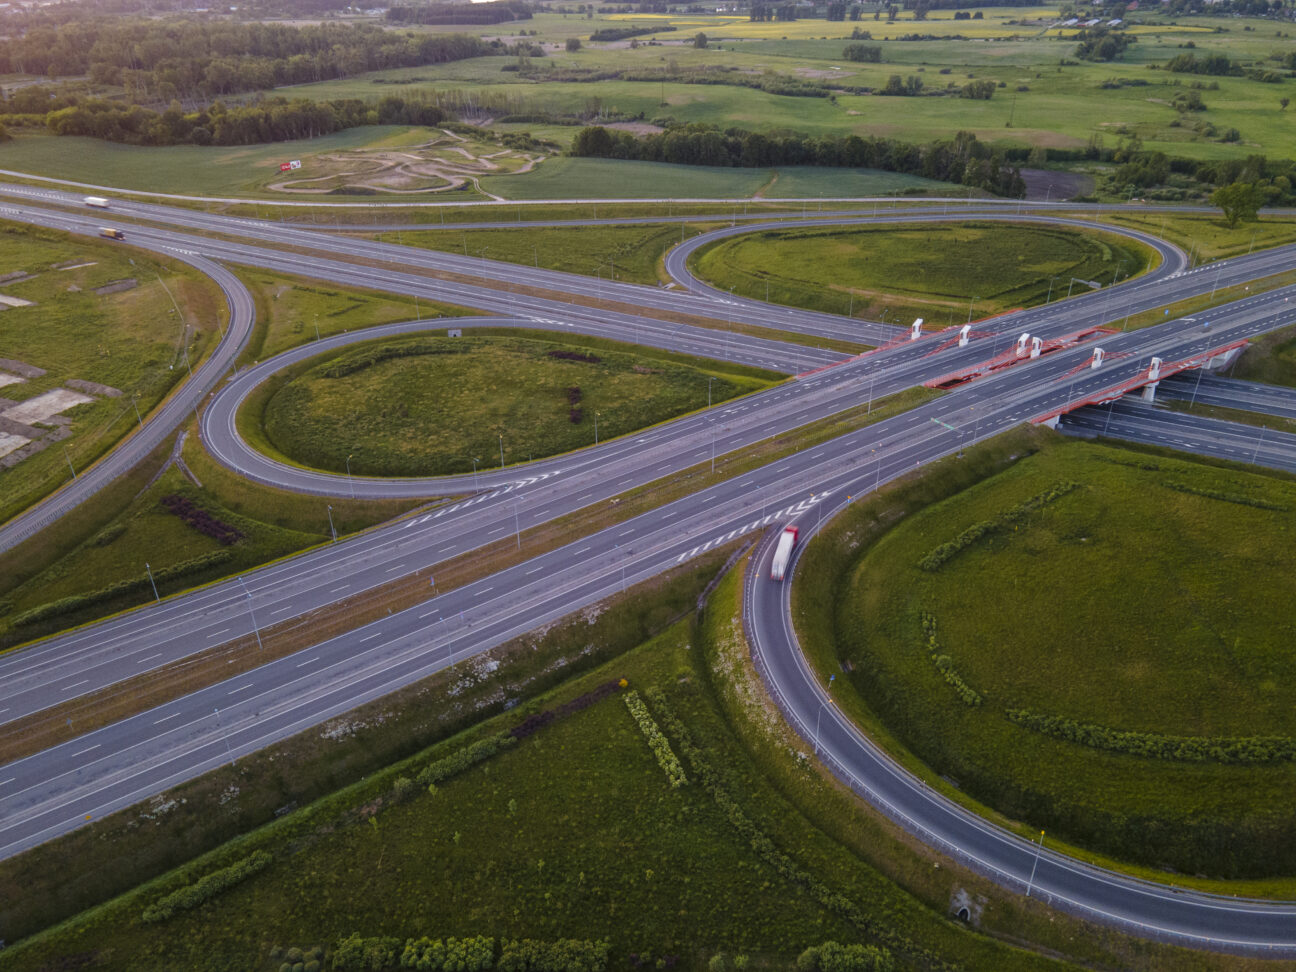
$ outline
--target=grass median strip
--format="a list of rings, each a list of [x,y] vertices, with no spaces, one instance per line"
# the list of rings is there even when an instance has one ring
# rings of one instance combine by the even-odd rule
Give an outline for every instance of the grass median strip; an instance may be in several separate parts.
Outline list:
[[[860,406],[716,458],[714,474],[705,462],[616,496],[611,499],[521,532],[519,540],[511,535],[435,566],[436,590],[430,591],[426,572],[410,574],[370,590],[353,594],[322,609],[261,629],[261,647],[253,635],[223,643],[166,666],[9,723],[0,745],[0,764],[21,758],[303,649],[386,616],[549,551],[711,485],[741,475],[757,467],[917,406],[941,393],[914,388],[868,406]]]

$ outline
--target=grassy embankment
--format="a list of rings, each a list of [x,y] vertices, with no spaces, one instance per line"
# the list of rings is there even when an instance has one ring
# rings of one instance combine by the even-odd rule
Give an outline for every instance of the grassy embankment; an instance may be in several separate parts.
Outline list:
[[[144,675],[46,709],[14,724],[14,731],[0,741],[0,761],[12,761],[217,681],[249,670],[391,613],[426,601],[430,592],[422,574],[413,574],[356,595],[299,618],[262,628],[260,640],[249,635]],[[603,502],[522,531],[519,544],[507,537],[440,564],[436,567],[437,591],[442,593],[572,541],[574,537],[610,527],[691,492],[743,474],[761,465],[910,409],[942,393],[918,387],[841,413],[715,458],[630,490]],[[210,487],[215,479],[224,507],[246,516],[265,515],[266,492],[218,466],[190,441],[186,446],[185,459]],[[295,497],[306,529],[313,530],[328,513],[316,497]],[[88,575],[82,583],[97,590],[98,575]],[[336,514],[357,505],[334,501]],[[286,526],[295,521],[276,518],[275,525]]]
[[[330,539],[327,504],[318,499],[251,484],[206,459],[190,421],[185,458],[201,486],[168,467],[173,439],[146,461],[33,540],[0,557],[0,647],[7,647],[144,603],[154,598],[147,571],[152,570],[162,596],[241,571]],[[317,325],[321,336],[414,317],[414,301],[395,296],[323,286],[291,276],[249,271],[242,275],[256,299],[258,320],[246,354],[250,360],[314,338]],[[419,504],[415,501],[356,501],[340,497],[332,502],[333,523],[341,536],[391,518]],[[229,546],[191,527],[160,505],[161,498],[181,495],[239,531],[244,536]],[[127,345],[109,360],[124,368],[137,346]],[[420,302],[422,312],[430,316],[458,310]],[[53,612],[44,617],[21,617],[34,609]],[[60,353],[73,354],[79,349],[59,347]],[[45,607],[62,600],[60,610]]]
[[[1045,302],[1048,295],[1061,296],[1073,276],[1106,284],[1144,271],[1151,257],[1148,247],[1108,235],[1051,227],[964,222],[952,225],[888,226],[860,229],[790,229],[750,235],[706,246],[693,257],[693,270],[703,279],[747,297],[813,309],[905,323],[921,315],[931,327],[943,327]]]
[[[118,396],[90,391],[91,402],[74,406],[46,421],[26,423],[44,429],[44,437],[22,436],[49,443],[46,448],[0,471],[0,522],[16,515],[70,479],[69,463],[81,472],[137,426],[137,412],[145,416],[187,375],[186,360],[194,369],[219,338],[219,329],[224,326],[225,306],[218,289],[185,265],[160,262],[120,243],[79,239],[55,231],[7,226],[0,231],[0,270],[29,275],[1,285],[6,296],[32,302],[30,306],[9,307],[0,316],[0,356],[46,371],[46,375],[0,386],[0,398],[19,403],[76,381],[97,383],[122,393]],[[100,296],[93,289],[133,278],[137,286]]]
[[[973,934],[922,906],[815,826],[768,781],[728,727],[691,646],[697,630],[687,619],[631,652],[627,619],[601,616],[592,635],[584,619],[545,639],[531,664],[588,642],[598,646],[591,661],[620,657],[504,714],[482,721],[468,714],[482,699],[478,680],[500,683],[487,665],[464,666],[447,682],[473,695],[455,722],[422,714],[442,724],[424,734],[443,738],[450,727],[471,726],[433,748],[381,769],[345,788],[10,953],[0,965],[18,970],[90,950],[103,968],[275,968],[272,946],[329,946],[350,932],[404,937],[485,934],[502,937],[611,939],[614,967],[625,967],[629,955],[678,956],[678,968],[701,969],[716,951],[748,955],[758,968],[784,968],[804,947],[827,940],[880,943],[908,965],[951,959],[987,962],[1001,969],[1047,969],[1059,965]],[[687,783],[673,788],[617,692],[569,714],[433,787],[402,784],[430,764],[621,677],[648,696],[651,714],[681,762]],[[142,911],[164,893],[260,850],[276,858],[270,867],[204,904],[156,926],[142,922]],[[232,809],[210,815],[232,817],[253,790],[240,776],[262,772],[263,755],[212,779],[200,781],[207,803],[227,792]],[[684,608],[719,560],[693,568],[658,600],[658,620]],[[351,742],[392,732],[354,718],[337,743],[310,742],[312,750],[359,748]],[[141,828],[171,831],[190,810],[186,803],[159,813]],[[750,826],[774,840],[772,849],[752,845]],[[834,891],[850,904],[824,904]],[[664,688],[664,704],[647,690]]]
[[[1064,958],[1088,964],[1154,969],[1244,969],[1255,963],[1135,942],[1010,896],[913,843],[824,776],[778,718],[751,668],[741,636],[739,574],[730,572],[713,591],[700,623],[689,617],[638,648],[632,646],[686,612],[726,554],[720,552],[665,581],[468,665],[286,743],[0,866],[0,882],[29,892],[9,899],[11,920],[31,917],[30,898],[55,885],[65,909],[121,888],[132,890],[12,949],[0,962],[5,969],[35,969],[79,955],[105,968],[277,968],[285,948],[330,948],[344,935],[608,938],[614,969],[676,955],[675,968],[703,969],[723,950],[725,967],[787,968],[803,947],[829,939],[880,945],[905,968],[1056,969]],[[171,891],[256,854],[270,863],[248,879],[157,925],[142,921],[144,911]],[[554,710],[559,718],[481,760],[466,760],[430,788],[417,775],[433,763]],[[270,815],[274,799],[322,787],[317,802],[199,856],[202,850]],[[615,685],[622,677],[645,698],[656,728],[636,725]],[[74,859],[94,880],[77,885],[50,864]],[[944,916],[967,902],[983,935]],[[671,754],[656,759],[644,735],[663,737]],[[99,871],[95,862],[111,853],[127,867]],[[145,885],[167,857],[185,863]],[[675,787],[663,769],[677,763],[687,782]],[[498,715],[504,698],[523,699],[513,711]],[[602,685],[613,694],[578,703]],[[457,701],[448,710],[440,700],[449,688]],[[1029,940],[1051,957],[1022,950]],[[134,844],[146,854],[117,853]]]
[[[348,455],[352,473],[367,475],[430,475],[471,472],[475,455],[479,467],[495,466],[502,451],[504,463],[547,457],[586,446],[601,441],[628,434],[694,410],[763,388],[779,375],[676,355],[624,351],[606,341],[596,348],[578,338],[543,341],[511,336],[475,337],[424,337],[361,345],[306,367],[296,376],[277,376],[274,390],[260,397],[265,437],[280,453],[303,465],[344,472]],[[249,403],[242,425],[256,420],[257,403]]]
[[[1219,877],[1279,878],[1207,885],[1224,893],[1289,895],[1293,860],[1281,850],[1295,826],[1286,800],[1296,768],[1285,758],[1249,763],[1232,754],[1237,739],[1264,735],[1267,754],[1281,753],[1293,735],[1282,622],[1272,610],[1291,556],[1285,537],[1296,488],[1283,477],[1081,443],[1059,442],[1036,431],[969,452],[970,462],[941,464],[881,507],[875,501],[854,508],[806,553],[805,575],[834,580],[796,590],[797,625],[820,667],[849,673],[839,704],[910,764],[943,776],[932,783],[961,799],[979,801],[1056,837],[1144,866]],[[1106,738],[1105,748],[1063,740],[1007,716],[1017,710],[1136,735]],[[1080,486],[1005,520],[1024,502],[1069,481]],[[1000,518],[980,539],[957,540],[966,529]],[[1195,738],[1210,738],[1203,757],[1190,760]],[[931,648],[924,616],[935,619],[936,648]],[[941,555],[925,569],[918,562],[951,541]]]

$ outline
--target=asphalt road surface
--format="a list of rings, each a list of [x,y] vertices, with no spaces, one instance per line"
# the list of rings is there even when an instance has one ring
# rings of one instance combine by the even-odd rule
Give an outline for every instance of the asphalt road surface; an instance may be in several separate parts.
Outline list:
[[[211,768],[409,683],[744,534],[797,521],[809,530],[841,503],[926,463],[948,460],[967,445],[1121,385],[1145,370],[1151,355],[1179,361],[1295,322],[1289,287],[1212,310],[1210,331],[1185,320],[1101,338],[1109,360],[1096,370],[1087,366],[1094,344],[1080,337],[1038,360],[1023,360],[917,408],[769,463],[343,635],[0,769],[0,854],[12,854]],[[507,535],[510,512],[515,529],[600,502],[670,471],[704,463],[714,450],[736,448],[883,394],[946,375],[1009,351],[1019,329],[1057,339],[1136,310],[1291,266],[1290,247],[1188,272],[1172,250],[1163,269],[1126,287],[996,320],[963,348],[938,334],[852,359],[823,353],[816,363],[835,367],[653,431],[657,438],[625,437],[561,462],[493,473],[474,496],[247,575],[0,658],[0,723],[106,686],[254,630],[255,626],[298,617],[398,576],[427,575],[446,559]],[[792,640],[779,644],[778,626],[788,635],[785,585],[766,583],[750,600],[750,623],[764,671],[794,725],[820,748],[831,766],[917,834],[1010,886],[1019,886],[1033,847],[952,806],[887,764],[844,720],[829,716],[812,682],[798,688],[796,671],[805,664]],[[1205,898],[1094,870],[1045,851],[1031,862],[1030,891],[1071,910],[1157,936],[1233,948],[1296,949],[1295,906]],[[468,295],[478,307],[529,319],[542,308],[631,339],[654,319],[584,310],[570,304],[347,263],[371,252],[332,240],[337,260],[129,225],[128,235],[164,252],[193,247],[221,259],[406,292]],[[20,218],[66,228],[111,225],[96,217],[22,208]],[[722,337],[721,356],[813,353],[743,343]],[[763,311],[766,326],[785,327],[779,310],[737,301],[735,314]],[[334,479],[294,488],[328,490],[359,487]],[[417,484],[425,492],[464,487],[465,477],[450,482]],[[822,322],[788,314],[802,330]],[[696,299],[713,308],[721,298],[705,293]]]

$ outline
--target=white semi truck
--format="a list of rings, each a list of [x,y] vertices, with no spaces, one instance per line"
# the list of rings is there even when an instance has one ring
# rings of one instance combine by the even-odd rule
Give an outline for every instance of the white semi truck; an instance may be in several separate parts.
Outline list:
[[[798,527],[788,525],[780,535],[774,553],[771,570],[771,581],[783,581],[790,560],[791,554],[798,537]]]
[[[85,205],[95,208],[106,209],[110,207],[109,200],[103,197],[87,196],[83,200]]]

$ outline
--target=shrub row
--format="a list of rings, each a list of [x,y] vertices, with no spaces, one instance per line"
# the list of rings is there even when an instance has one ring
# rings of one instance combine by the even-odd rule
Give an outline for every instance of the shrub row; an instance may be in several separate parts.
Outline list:
[[[1192,762],[1214,762],[1246,765],[1296,761],[1296,739],[1289,737],[1196,737],[1118,730],[1099,725],[1082,723],[1068,718],[1042,715],[1026,709],[1010,709],[1005,713],[1012,722],[1030,730],[1095,749],[1161,760]]]
[[[198,881],[165,896],[143,911],[142,918],[145,923],[163,922],[179,911],[192,909],[203,904],[223,891],[251,877],[271,864],[274,858],[268,851],[258,850],[228,866],[208,874]]]
[[[530,715],[508,732],[515,739],[526,738],[557,719],[583,710],[613,693],[619,688],[623,686],[622,682],[614,680],[602,684],[589,692],[568,701],[553,709],[546,710]]]
[[[516,742],[516,738],[509,733],[505,732],[482,739],[426,766],[416,777],[416,782],[426,787],[439,783],[466,770],[498,753],[501,749]]]
[[[935,571],[959,553],[983,537],[1018,521],[1030,513],[1045,506],[1079,487],[1079,483],[1068,481],[1060,481],[1049,488],[991,519],[982,521],[972,525],[952,540],[938,546],[919,561],[918,566],[925,571]]]
[[[245,537],[244,533],[231,525],[224,522],[186,497],[174,494],[161,497],[160,504],[171,513],[199,532],[216,540],[224,546],[229,546]]]
[[[665,772],[673,787],[680,787],[688,782],[682,766],[672,750],[668,741],[661,732],[657,724],[636,692],[632,691],[625,696],[625,704],[645,737],[659,764]]]
[[[563,360],[575,361],[585,363],[600,363],[602,359],[595,354],[563,349],[553,349],[546,352],[548,357]]]
[[[896,966],[892,957],[888,952],[872,946],[858,945],[843,945],[831,941],[807,949],[798,957],[796,965],[798,972],[892,972]]]
[[[33,608],[14,617],[11,624],[14,628],[37,623],[44,620],[137,591],[150,589],[151,585],[147,573],[136,577],[119,581],[104,588],[84,594],[68,596]],[[230,550],[217,550],[176,564],[158,571],[154,575],[154,580],[160,583],[190,573],[206,569],[230,559],[233,555]]]
[[[563,939],[552,942],[533,940],[512,940],[503,945],[496,967],[501,972],[603,972],[607,969],[611,947],[608,941],[591,941],[571,939]]]
[[[613,42],[634,37],[676,30],[675,26],[653,26],[651,27],[624,27],[604,28],[594,31],[589,36],[589,40],[595,42]]]
[[[845,919],[865,933],[919,959],[917,965],[934,969],[951,969],[950,965],[933,953],[919,946],[867,915],[849,898],[831,889],[816,877],[798,866],[795,861],[779,849],[757,824],[751,820],[741,806],[725,787],[718,772],[712,766],[687,729],[673,713],[660,690],[655,688],[644,691],[661,721],[675,739],[704,789],[724,815],[733,831],[746,840],[753,851],[784,878],[807,891],[822,906]]]
[[[433,972],[472,972],[495,969],[505,972],[606,972],[611,944],[607,942],[566,939],[551,942],[534,940],[513,940],[501,942],[497,957],[495,939],[484,936],[462,938],[432,939],[425,937],[403,941],[393,937],[364,938],[354,933],[338,943],[331,960],[334,970],[355,970],[359,972],[381,972],[398,969],[429,970]]]
[[[926,647],[930,658],[947,683],[951,685],[964,703],[972,708],[982,705],[982,697],[965,682],[954,667],[951,658],[940,651],[940,645],[936,638],[936,617],[927,612],[922,612],[922,628],[927,638]]]
[[[1248,496],[1241,494],[1196,487],[1183,483],[1166,481],[1161,484],[1169,489],[1188,494],[1195,495],[1224,502],[1278,512],[1288,512],[1288,507],[1283,505]]]

